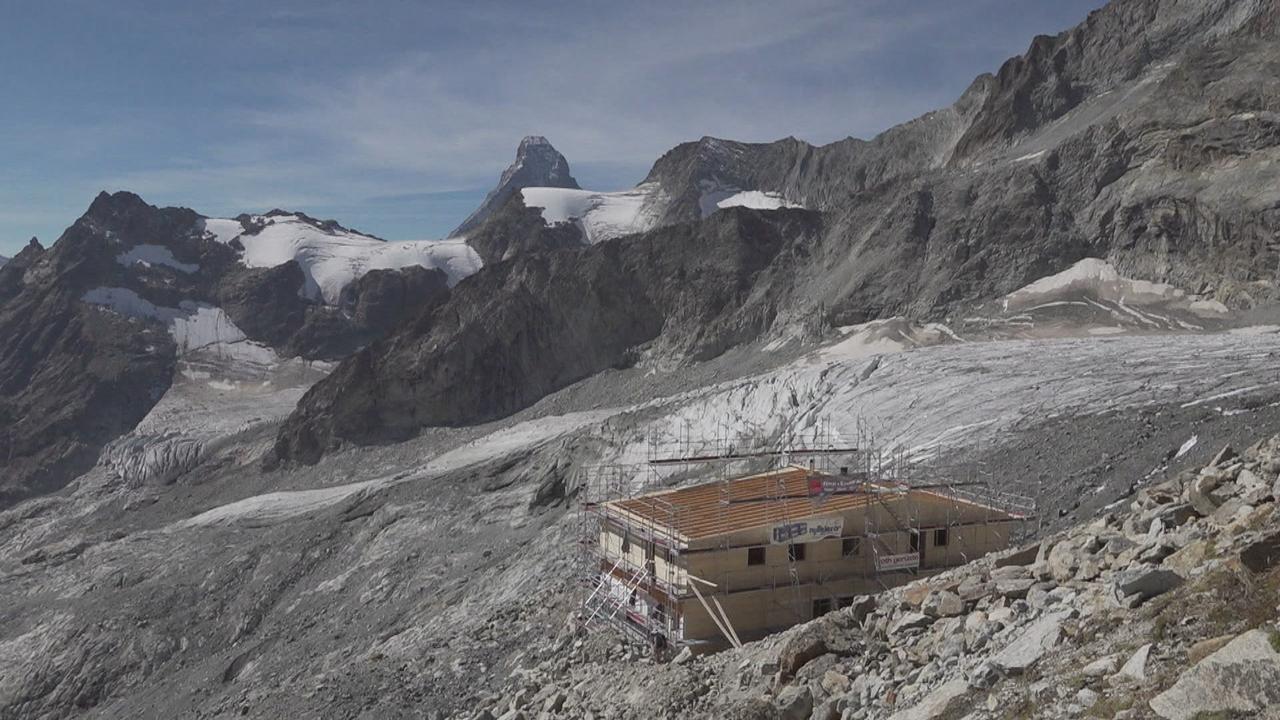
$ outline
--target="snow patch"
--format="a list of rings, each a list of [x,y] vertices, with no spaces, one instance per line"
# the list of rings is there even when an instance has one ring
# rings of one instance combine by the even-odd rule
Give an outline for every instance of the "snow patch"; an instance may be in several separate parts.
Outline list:
[[[185,300],[176,308],[157,306],[128,288],[99,287],[90,290],[82,296],[82,301],[98,306],[125,317],[158,321],[166,325],[176,344],[180,356],[185,356],[199,350],[214,349],[222,355],[258,364],[268,365],[278,362],[278,356],[270,348],[248,340],[246,336],[231,320],[221,308]]]
[[[817,351],[813,357],[822,362],[844,361],[863,358],[881,354],[896,353],[915,348],[964,341],[948,327],[938,322],[917,326],[900,317],[896,317],[838,328],[845,338],[833,344]]]
[[[187,274],[197,272],[201,267],[197,264],[183,263],[177,260],[169,249],[163,246],[150,244],[140,244],[116,257],[116,261],[120,264],[127,267],[138,264],[148,267],[159,265],[171,268]]]
[[[779,193],[773,192],[751,191],[743,191],[732,195],[716,203],[716,208],[743,207],[761,210],[773,210],[787,208],[797,208],[802,206],[787,201]]]
[[[1028,154],[1015,158],[1014,162],[1021,162],[1033,160],[1043,156],[1047,150],[1042,150]]]
[[[655,219],[648,207],[658,188],[655,183],[646,183],[627,191],[613,192],[599,192],[577,189],[542,187],[527,187],[520,190],[526,207],[540,208],[543,219],[548,225],[576,221],[590,244],[594,244],[617,237],[647,230],[654,226]]]
[[[448,275],[450,286],[479,270],[482,265],[480,258],[461,238],[402,242],[387,242],[352,231],[340,229],[322,229],[292,214],[258,218],[268,224],[256,234],[239,234],[239,240],[244,248],[241,259],[247,267],[273,267],[296,260],[305,274],[305,283],[301,293],[306,297],[332,305],[337,304],[343,289],[370,270],[399,269],[415,266],[440,269]],[[230,241],[232,230],[223,223],[233,222],[239,228],[239,222],[206,220],[206,231],[211,232],[221,241]]]
[[[222,244],[229,244],[243,233],[244,229],[239,221],[230,219],[210,219],[201,220],[202,229],[208,237]]]
[[[1056,274],[1042,278],[1006,296],[1003,300],[1003,311],[1026,311],[1079,301],[1082,296],[1086,301],[1122,320],[1134,321],[1141,325],[1157,328],[1172,324],[1185,330],[1202,330],[1201,326],[1161,313],[1140,310],[1139,307],[1160,306],[1164,310],[1184,311],[1202,318],[1214,318],[1228,314],[1228,309],[1219,301],[1199,299],[1172,285],[1122,277],[1114,266],[1101,259],[1087,258]],[[1099,303],[1112,303],[1110,307]]]

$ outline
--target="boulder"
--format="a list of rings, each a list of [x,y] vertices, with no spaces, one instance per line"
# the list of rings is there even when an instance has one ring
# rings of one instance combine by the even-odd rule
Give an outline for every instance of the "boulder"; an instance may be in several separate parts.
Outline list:
[[[1088,677],[1101,677],[1111,675],[1115,673],[1117,669],[1117,658],[1113,655],[1109,655],[1092,662],[1087,665],[1082,669],[1082,673]]]
[[[1075,576],[1075,580],[1086,581],[1090,581],[1096,579],[1101,573],[1101,568],[1098,562],[1092,558],[1085,558],[1081,560]]]
[[[1111,593],[1116,603],[1124,605],[1126,598],[1136,595],[1140,601],[1160,595],[1181,585],[1184,581],[1182,576],[1172,570],[1155,567],[1145,567],[1139,566],[1117,573],[1111,582]]]
[[[955,679],[941,685],[929,693],[912,707],[896,712],[890,716],[889,720],[930,720],[954,713],[961,707],[966,696],[970,691],[969,685],[965,680]]]
[[[1051,576],[1055,581],[1064,582],[1073,578],[1080,563],[1080,553],[1075,546],[1065,541],[1054,546],[1048,556],[1047,561]]]
[[[812,693],[807,685],[799,685],[786,687],[778,696],[775,703],[779,711],[779,719],[784,720],[808,720],[813,709],[813,698]]]
[[[1001,578],[996,580],[996,594],[1009,599],[1018,599],[1025,598],[1029,590],[1036,582],[1030,578],[1013,579]]]
[[[1040,544],[1035,544],[1020,549],[1002,557],[997,558],[994,562],[994,567],[999,568],[1009,566],[1028,566],[1034,563],[1040,551]]]
[[[1213,715],[1227,717],[1234,715],[1276,717],[1275,708],[1280,707],[1280,637],[1274,629],[1255,629],[1242,634],[1182,673],[1173,686],[1153,698],[1149,704],[1152,710],[1167,720],[1184,720]]]
[[[1218,467],[1225,467],[1231,461],[1238,457],[1238,453],[1228,444],[1223,447],[1214,457],[1208,465]]]
[[[845,610],[854,620],[857,624],[861,625],[868,616],[876,609],[877,603],[876,596],[872,595],[861,595],[854,598],[851,604]]]
[[[779,672],[784,680],[793,677],[806,664],[812,660],[828,652],[826,641],[816,633],[810,632],[802,632],[787,641],[779,652],[778,661]]]
[[[1179,550],[1163,560],[1163,565],[1185,577],[1191,575],[1193,571],[1203,565],[1209,554],[1209,543],[1204,540],[1194,540]]]
[[[995,592],[996,587],[995,583],[985,581],[979,576],[969,576],[964,579],[957,588],[956,592],[959,596],[961,600],[967,603],[974,602]]]
[[[1188,663],[1195,664],[1217,651],[1234,639],[1235,635],[1224,635],[1213,638],[1202,640],[1192,645],[1188,650]]]
[[[1004,675],[1004,671],[1002,667],[995,663],[990,661],[985,661],[981,663],[970,672],[968,679],[969,687],[977,689],[989,689],[995,685]]]
[[[1140,647],[1125,663],[1118,672],[1108,678],[1109,683],[1116,684],[1127,682],[1135,682],[1140,683],[1146,680],[1146,666],[1152,645],[1148,643]]]
[[[899,616],[889,627],[889,633],[892,635],[897,634],[910,629],[927,627],[933,622],[932,618],[921,613],[913,612],[906,612]]]
[[[1280,530],[1252,541],[1241,550],[1239,556],[1241,565],[1254,573],[1264,572],[1280,563]]]
[[[1213,515],[1221,505],[1224,500],[1212,492],[1219,486],[1219,479],[1213,475],[1200,475],[1188,487],[1188,501],[1197,513],[1206,517]]]
[[[1242,492],[1247,492],[1256,488],[1264,488],[1269,490],[1269,484],[1264,481],[1262,477],[1252,470],[1248,468],[1243,468],[1236,477],[1236,482],[1240,487]]]
[[[841,673],[834,670],[829,670],[824,673],[821,682],[822,688],[830,695],[840,695],[848,692],[851,686],[851,681],[849,677]]]
[[[902,602],[904,606],[915,609],[920,608],[924,600],[934,589],[928,585],[923,583],[918,583],[907,586],[902,593]]]
[[[1165,529],[1174,529],[1180,527],[1199,515],[1196,510],[1189,502],[1163,506],[1155,515],[1153,519],[1159,521]]]
[[[1006,566],[994,569],[990,573],[991,580],[994,581],[1001,579],[1023,579],[1031,577],[1030,567],[1021,566]]]
[[[947,591],[936,591],[929,594],[922,604],[922,612],[932,617],[953,617],[964,613],[964,603],[957,593]]]
[[[836,698],[830,698],[815,709],[809,720],[839,720],[841,717],[840,704],[840,700]]]
[[[1021,674],[1033,666],[1058,642],[1066,615],[1060,612],[1055,612],[1040,618],[1028,626],[1003,650],[990,660],[1005,672],[1012,675]]]

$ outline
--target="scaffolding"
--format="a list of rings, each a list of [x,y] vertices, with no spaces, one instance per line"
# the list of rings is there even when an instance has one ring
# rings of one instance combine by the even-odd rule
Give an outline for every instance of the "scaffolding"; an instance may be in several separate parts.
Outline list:
[[[744,503],[768,503],[777,509],[778,521],[791,524],[790,508],[799,496],[810,501],[810,516],[837,495],[868,496],[863,526],[853,534],[845,528],[840,551],[845,558],[845,539],[852,539],[863,564],[861,574],[886,589],[922,572],[927,530],[947,539],[957,524],[962,504],[971,518],[974,507],[986,509],[984,532],[1001,532],[1009,544],[1027,535],[1026,521],[1037,517],[1034,499],[997,487],[994,476],[978,462],[942,464],[940,448],[929,452],[880,449],[866,423],[859,420],[850,432],[836,432],[825,419],[790,437],[771,436],[760,428],[730,429],[727,423],[718,424],[710,436],[695,436],[689,424],[665,442],[650,435],[643,464],[602,466],[587,469],[579,506],[582,518],[583,624],[590,628],[612,626],[660,651],[685,644],[682,600],[696,596],[731,645],[740,642],[718,598],[733,588],[729,577],[696,578],[683,568],[682,556],[689,548],[672,529],[680,527],[680,508],[648,492],[695,480],[717,483],[719,526],[730,507]],[[819,605],[806,606],[801,591],[802,582],[793,547],[788,545],[785,574],[769,573],[769,599],[791,613],[794,622],[806,621]],[[735,493],[734,479],[742,474],[789,467],[807,469],[807,489],[798,496],[781,475],[760,494],[748,498]],[[922,527],[915,491],[927,493],[946,505],[945,515],[938,526]],[[614,505],[623,500],[644,503],[644,512],[623,517]],[[972,560],[960,549],[955,557],[948,542],[942,564],[950,566]],[[622,547],[612,554],[606,550],[609,529],[622,536]],[[818,575],[803,582],[817,588],[825,587],[834,575]],[[721,532],[716,550],[730,551],[730,532]],[[1010,517],[1021,518],[1015,527],[993,531],[988,528],[1007,523]],[[722,617],[718,619],[697,585],[701,583]],[[638,561],[630,542],[639,542],[643,560]],[[833,609],[844,599],[833,596],[826,602]]]

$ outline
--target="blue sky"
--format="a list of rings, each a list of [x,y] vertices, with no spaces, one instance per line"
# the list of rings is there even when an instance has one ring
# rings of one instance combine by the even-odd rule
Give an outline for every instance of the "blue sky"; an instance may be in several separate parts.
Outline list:
[[[584,187],[615,190],[638,182],[658,155],[677,143],[707,135],[761,142],[791,135],[820,144],[850,135],[865,137],[952,101],[975,77],[1026,49],[1035,33],[1056,33],[1077,23],[1102,0],[831,0],[699,2],[479,2],[206,0],[201,3],[142,0],[45,0],[39,3],[5,3],[0,13],[0,254],[12,254],[32,235],[51,243],[100,190],[133,189],[155,205],[185,205],[212,217],[284,207],[322,216],[393,240],[439,237],[459,222],[483,198],[525,134],[545,134],[567,157]]]

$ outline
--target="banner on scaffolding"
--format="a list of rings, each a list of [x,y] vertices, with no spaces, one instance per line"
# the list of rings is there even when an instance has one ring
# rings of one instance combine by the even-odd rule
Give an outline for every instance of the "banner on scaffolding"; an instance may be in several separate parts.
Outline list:
[[[843,533],[844,519],[842,515],[831,517],[817,518],[777,524],[772,527],[770,536],[772,544],[794,544],[810,542],[828,538],[839,538]]]
[[[869,477],[865,471],[846,474],[836,475],[815,475],[810,477],[808,481],[808,496],[815,496],[842,493],[848,494],[862,490]]]
[[[918,552],[900,554],[891,554],[885,555],[877,554],[875,559],[876,569],[879,571],[890,571],[906,569],[913,569],[918,567],[920,563],[920,556]]]

